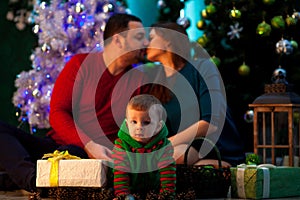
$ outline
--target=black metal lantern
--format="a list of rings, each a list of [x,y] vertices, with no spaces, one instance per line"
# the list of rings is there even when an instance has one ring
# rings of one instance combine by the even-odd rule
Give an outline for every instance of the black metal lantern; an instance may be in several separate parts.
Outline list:
[[[249,105],[254,111],[253,119],[254,149],[254,153],[260,155],[263,163],[271,163],[275,165],[282,165],[284,160],[288,159],[288,162],[284,165],[295,166],[299,166],[300,146],[300,126],[299,122],[300,108],[300,96],[292,91],[292,85],[287,83],[285,70],[279,68],[274,71],[272,79],[273,83],[265,85],[265,93],[255,99],[253,103]]]

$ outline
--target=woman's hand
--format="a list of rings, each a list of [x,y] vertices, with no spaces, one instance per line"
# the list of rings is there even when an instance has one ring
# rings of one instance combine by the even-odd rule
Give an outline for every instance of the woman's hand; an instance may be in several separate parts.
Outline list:
[[[100,159],[108,161],[112,161],[111,155],[112,153],[112,151],[108,148],[102,145],[96,143],[92,141],[90,141],[84,146],[84,150],[85,150],[89,157],[89,158],[96,159]]]
[[[186,139],[186,136],[189,136],[186,134],[179,133],[175,135],[168,138],[171,143],[173,147],[184,144],[185,145],[187,145],[189,143],[189,139]],[[190,139],[193,140],[193,139],[194,138]]]
[[[202,136],[200,137],[204,137],[212,132],[216,131],[217,129],[218,128],[214,126],[203,120],[201,120],[193,124],[184,130],[169,138],[169,139],[173,146],[175,146],[185,144],[189,144],[196,138]]]
[[[189,144],[196,138],[201,136],[204,137],[208,134],[217,130],[217,127],[214,126],[203,120],[199,120],[201,121],[196,122],[186,129],[169,138],[169,139],[171,143],[174,148],[174,152],[173,157],[175,160],[177,164],[182,164],[184,160],[184,153],[188,147]],[[200,153],[193,148],[191,148],[189,152],[188,163],[188,164],[192,164],[196,162],[200,159],[198,154]]]

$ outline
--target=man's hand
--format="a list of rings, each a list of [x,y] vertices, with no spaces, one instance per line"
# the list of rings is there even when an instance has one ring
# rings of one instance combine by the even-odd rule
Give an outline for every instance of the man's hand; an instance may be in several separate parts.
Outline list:
[[[89,158],[96,159],[100,159],[108,161],[112,161],[111,155],[112,153],[112,151],[108,148],[102,145],[96,143],[92,141],[90,141],[84,146],[84,150],[85,150],[89,157]]]

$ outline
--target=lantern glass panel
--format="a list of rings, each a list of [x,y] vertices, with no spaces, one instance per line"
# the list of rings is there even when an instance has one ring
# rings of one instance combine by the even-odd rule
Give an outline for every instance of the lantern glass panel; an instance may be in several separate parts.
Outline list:
[[[258,145],[270,145],[271,143],[271,130],[270,126],[271,122],[271,113],[267,112],[258,112],[258,124],[257,122],[258,128]]]
[[[299,156],[300,154],[300,128],[299,117],[300,115],[299,110],[295,110],[293,113],[293,141],[294,147],[293,154]]]
[[[288,145],[288,112],[275,112],[274,115],[274,144],[277,145]]]
[[[288,156],[288,148],[279,148],[275,149],[269,148],[258,148],[258,154],[262,163],[273,164],[279,166],[283,165],[284,163],[285,162],[286,162],[285,165],[288,165],[288,160],[283,160],[285,159],[289,159],[285,156]],[[272,151],[274,151],[274,163],[272,160]]]
[[[288,145],[288,113],[286,112],[258,112],[258,124],[257,122],[258,128],[258,145]]]

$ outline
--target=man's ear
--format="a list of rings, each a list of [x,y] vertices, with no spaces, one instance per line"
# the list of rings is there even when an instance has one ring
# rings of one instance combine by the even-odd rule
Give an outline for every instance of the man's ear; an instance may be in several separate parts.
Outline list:
[[[117,47],[122,48],[123,44],[122,46],[122,39],[120,35],[118,34],[116,34],[112,36],[112,41]]]
[[[169,41],[165,41],[165,46],[166,50],[169,50],[171,47],[171,42]]]

